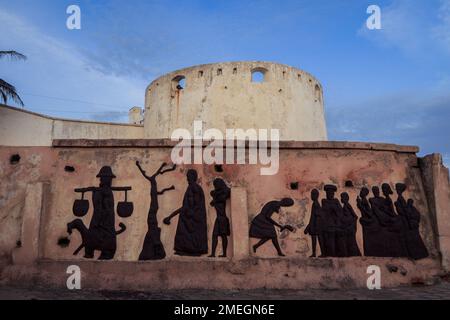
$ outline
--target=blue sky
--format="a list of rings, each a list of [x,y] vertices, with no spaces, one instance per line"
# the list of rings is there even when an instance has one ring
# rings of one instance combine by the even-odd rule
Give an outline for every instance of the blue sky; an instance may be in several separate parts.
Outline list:
[[[17,50],[29,56],[27,62],[0,60],[0,77],[16,85],[29,110],[61,117],[114,121],[126,121],[128,109],[133,105],[144,106],[144,88],[156,77],[170,71],[191,65],[223,61],[250,60],[274,61],[298,67],[315,75],[324,87],[329,140],[367,141],[419,145],[422,153],[441,152],[448,166],[450,158],[450,0],[399,0],[379,1],[375,0],[257,1],[176,1],[110,1],[0,0],[0,21],[3,31],[0,40],[0,48]],[[73,3],[79,5],[82,12],[82,30],[66,29],[66,8]],[[367,6],[371,4],[380,5],[382,30],[368,30],[365,26]]]

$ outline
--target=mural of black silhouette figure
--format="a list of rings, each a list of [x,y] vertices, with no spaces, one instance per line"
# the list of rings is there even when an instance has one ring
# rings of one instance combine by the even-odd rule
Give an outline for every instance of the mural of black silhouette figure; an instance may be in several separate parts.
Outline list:
[[[383,257],[385,254],[384,244],[384,240],[381,226],[377,218],[374,214],[367,198],[369,194],[369,188],[363,187],[360,192],[359,197],[357,197],[357,207],[361,213],[361,217],[359,221],[362,227],[363,233],[363,241],[364,255],[366,256]]]
[[[372,187],[372,190],[374,197],[369,199],[373,213],[379,222],[381,227],[380,234],[380,241],[381,239],[383,248],[382,252],[382,256],[387,257],[402,257],[406,256],[403,248],[402,229],[401,223],[394,211],[392,202],[390,195],[393,193],[388,184],[383,184],[382,189],[386,198],[381,197],[379,188],[376,186]]]
[[[305,229],[303,234],[308,234],[311,236],[312,244],[312,253],[310,257],[316,257],[316,251],[317,243],[318,241],[321,253],[320,257],[324,257],[324,248],[322,232],[321,228],[323,227],[321,213],[321,207],[319,201],[318,202],[319,196],[319,192],[316,188],[311,191],[311,200],[313,201],[311,210],[311,214],[310,218],[309,223]]]
[[[231,233],[229,220],[226,214],[226,201],[230,198],[231,190],[222,179],[217,178],[213,181],[214,189],[210,193],[213,199],[210,204],[212,206],[216,209],[217,216],[215,221],[214,226],[212,237],[212,251],[210,257],[215,257],[218,241],[219,235],[222,240],[222,255],[219,257],[226,257],[227,255],[228,237]]]
[[[413,204],[413,199],[406,201],[403,194],[406,189],[406,185],[403,183],[397,183],[395,187],[398,197],[396,202],[395,200],[395,205],[398,214],[401,218],[403,222],[404,234],[406,248],[408,256],[416,260],[421,259],[428,257],[428,251],[422,239],[419,231],[420,219],[420,214]]]
[[[388,230],[396,235],[397,242],[393,244],[391,242],[389,245],[391,252],[391,256],[405,257],[408,256],[406,245],[405,233],[405,229],[401,217],[397,215],[394,208],[394,204],[391,196],[393,192],[389,184],[383,182],[382,187],[382,191],[385,198],[384,201],[384,211],[390,218]]]
[[[182,207],[174,211],[170,216],[167,217],[162,221],[169,226],[171,219],[177,215],[179,215],[178,224],[175,237],[174,250],[176,255],[189,256],[199,256],[208,253],[207,222],[205,199],[204,193],[200,185],[197,183],[198,175],[196,170],[190,169],[187,173],[188,186],[183,199]]]
[[[328,257],[343,257],[347,256],[346,239],[344,230],[342,226],[342,219],[343,211],[338,199],[335,198],[335,194],[337,190],[337,187],[333,185],[325,185],[324,189],[326,193],[326,199],[322,199],[322,220],[323,227],[321,228],[324,241],[324,255]]]
[[[112,187],[112,181],[115,177],[110,166],[103,166],[97,176],[100,180],[100,187],[92,187],[75,189],[75,192],[83,193],[92,191],[93,213],[89,228],[86,228],[82,220],[76,219],[67,224],[67,231],[70,235],[74,229],[80,232],[82,239],[82,243],[74,253],[76,256],[82,248],[85,248],[85,258],[93,258],[95,250],[101,251],[99,258],[101,260],[108,260],[113,259],[116,251],[116,236],[125,231],[126,227],[123,223],[119,224],[121,230],[115,231],[115,224],[114,197],[113,191],[129,191],[132,187]],[[133,210],[132,203],[124,201],[118,204],[118,216],[127,217],[131,215]],[[79,209],[76,202],[74,205],[74,214],[81,217],[87,213],[88,205],[83,206],[83,213],[78,213]],[[88,201],[83,199],[82,201]]]
[[[356,240],[357,224],[358,218],[353,208],[349,202],[350,198],[347,192],[343,192],[341,195],[341,200],[343,207],[343,212],[341,222],[342,220],[342,226],[344,230],[345,241],[346,249],[346,256],[350,257],[355,256],[362,256]]]
[[[259,214],[252,220],[249,234],[250,237],[260,239],[258,243],[253,246],[254,253],[256,253],[257,249],[262,245],[268,241],[271,240],[279,256],[285,256],[280,247],[275,227],[276,225],[281,231],[285,230],[294,231],[293,227],[289,225],[281,225],[272,219],[272,213],[279,213],[281,207],[291,207],[294,203],[293,199],[289,198],[285,198],[280,201],[271,201],[264,205]]]
[[[177,168],[175,164],[171,168],[163,169],[168,165],[164,162],[157,171],[153,175],[149,176],[146,173],[142,168],[138,160],[136,161],[136,165],[142,174],[150,183],[150,206],[147,221],[148,230],[145,237],[142,250],[139,256],[139,260],[158,260],[166,258],[166,253],[160,237],[161,233],[161,230],[158,225],[157,214],[159,209],[158,196],[163,194],[167,191],[176,189],[173,185],[158,192],[157,182],[156,180],[157,176],[162,175],[167,172],[173,171]]]

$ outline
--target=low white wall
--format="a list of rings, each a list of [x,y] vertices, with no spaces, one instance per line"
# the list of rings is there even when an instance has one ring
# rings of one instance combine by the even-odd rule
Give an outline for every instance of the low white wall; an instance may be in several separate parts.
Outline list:
[[[5,146],[52,146],[52,139],[136,139],[143,138],[144,134],[143,126],[137,125],[109,123],[82,121],[59,119],[49,117],[24,110],[2,105],[0,105],[0,145]]]

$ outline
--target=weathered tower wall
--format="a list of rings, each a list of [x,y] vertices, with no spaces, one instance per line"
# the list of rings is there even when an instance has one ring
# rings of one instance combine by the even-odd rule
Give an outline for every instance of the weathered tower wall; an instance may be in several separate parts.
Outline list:
[[[145,114],[145,138],[169,138],[174,130],[178,128],[191,129],[195,119],[202,121],[204,129],[215,128],[224,132],[228,128],[255,129],[280,129],[281,140],[311,141],[327,140],[322,88],[319,82],[311,75],[295,68],[279,64],[263,62],[230,62],[196,66],[172,72],[153,81],[146,91]],[[252,72],[261,72],[264,76],[263,82],[252,82]]]

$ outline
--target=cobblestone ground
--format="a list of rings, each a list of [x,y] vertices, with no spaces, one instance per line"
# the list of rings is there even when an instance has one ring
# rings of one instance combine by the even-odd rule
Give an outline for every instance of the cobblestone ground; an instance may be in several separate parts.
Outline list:
[[[404,299],[409,300],[413,299],[430,300],[450,300],[450,282],[446,281],[439,284],[431,286],[419,286],[383,289],[379,290],[357,289],[322,290],[315,289],[299,290],[225,290],[218,291],[206,290],[179,290],[157,291],[153,292],[147,291],[143,292],[127,291],[92,291],[88,290],[72,291],[60,289],[4,287],[0,287],[0,300],[8,300],[12,299],[27,300],[128,300],[187,300],[192,299],[197,300],[267,300],[303,300],[307,299],[312,300],[328,299],[335,300],[389,300]]]

